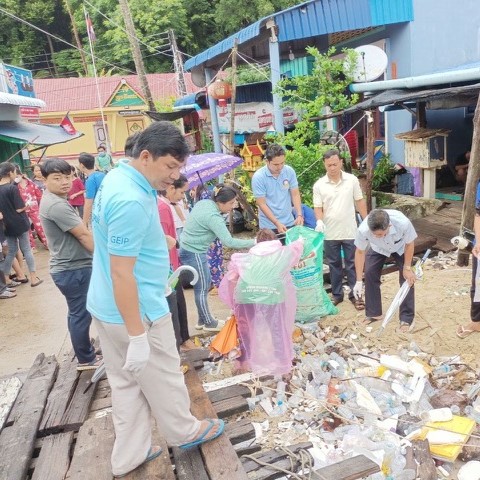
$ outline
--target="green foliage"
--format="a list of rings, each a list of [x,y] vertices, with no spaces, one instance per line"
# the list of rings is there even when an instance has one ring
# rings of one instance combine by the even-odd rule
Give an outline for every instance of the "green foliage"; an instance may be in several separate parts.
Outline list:
[[[372,190],[380,190],[383,188],[388,188],[391,184],[395,176],[395,171],[394,166],[391,162],[390,158],[390,154],[383,155],[375,167],[373,174],[372,185]]]
[[[217,28],[225,35],[229,35],[258,20],[272,13],[277,12],[289,7],[303,3],[303,0],[244,0],[242,3],[237,0],[218,0],[214,2],[215,8]]]
[[[319,123],[309,119],[322,115],[328,107],[333,111],[338,111],[346,108],[356,102],[357,96],[347,94],[347,88],[352,80],[352,68],[346,67],[343,58],[333,58],[336,53],[333,48],[323,55],[315,48],[309,47],[306,52],[314,58],[314,65],[311,75],[282,80],[277,90],[285,99],[284,106],[289,106],[302,113],[302,117],[293,130],[283,136],[277,135],[275,140],[288,148],[287,161],[295,170],[297,174],[302,195],[302,201],[312,207],[312,191],[313,185],[318,178],[325,174],[324,164],[322,158],[324,152],[332,148],[332,145],[323,145],[319,143],[320,135]],[[344,50],[345,56],[350,59],[349,65],[354,65],[355,52],[350,50]]]
[[[237,85],[241,85],[253,83],[260,82],[270,81],[271,76],[270,69],[268,66],[257,65],[253,66],[249,65],[242,65],[237,68]],[[224,70],[227,72],[226,82],[232,83],[233,75],[232,70],[230,67]]]

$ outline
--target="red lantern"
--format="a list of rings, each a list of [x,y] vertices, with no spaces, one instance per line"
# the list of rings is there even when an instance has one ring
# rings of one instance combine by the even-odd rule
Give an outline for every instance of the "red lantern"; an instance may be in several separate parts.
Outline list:
[[[218,100],[222,99],[224,100],[228,99],[232,97],[232,88],[230,84],[222,80],[217,80],[208,86],[208,94],[213,98]]]

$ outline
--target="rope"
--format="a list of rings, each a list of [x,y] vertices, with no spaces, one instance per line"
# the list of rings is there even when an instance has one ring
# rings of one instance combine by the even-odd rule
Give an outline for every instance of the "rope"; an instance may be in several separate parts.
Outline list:
[[[285,447],[279,447],[274,450],[281,451],[286,454],[287,458],[290,462],[290,470],[285,469],[274,464],[270,464],[259,459],[251,455],[244,455],[241,457],[251,460],[264,467],[290,475],[293,478],[299,480],[311,480],[312,477],[314,461],[312,456],[305,448],[301,448],[295,453],[291,450]],[[296,469],[302,472],[301,474],[294,473]],[[307,468],[308,473],[304,473]]]

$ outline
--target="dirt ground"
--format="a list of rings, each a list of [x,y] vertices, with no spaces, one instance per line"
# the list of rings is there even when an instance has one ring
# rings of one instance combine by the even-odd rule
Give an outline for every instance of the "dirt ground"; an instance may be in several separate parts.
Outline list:
[[[377,349],[387,352],[395,352],[402,346],[409,346],[413,340],[423,351],[439,356],[461,355],[463,360],[474,368],[478,367],[477,345],[480,335],[474,334],[462,340],[455,335],[456,325],[469,321],[469,292],[471,269],[454,266],[455,259],[452,254],[437,260],[429,260],[424,267],[424,280],[416,284],[416,325],[412,334],[400,335],[395,332],[398,322],[398,316],[392,320],[382,335],[378,336],[379,324],[372,324],[372,333],[359,324],[364,314],[356,311],[348,300],[339,305],[340,314],[326,318],[319,324],[323,327],[339,327],[339,335],[350,334],[351,341],[361,348]],[[38,353],[54,354],[60,357],[71,349],[66,323],[66,305],[63,297],[53,283],[48,273],[48,252],[41,249],[35,256],[38,273],[45,283],[32,289],[28,284],[17,288],[18,297],[0,301],[0,378],[28,370]],[[385,275],[382,287],[384,308],[386,311],[398,288],[398,273]],[[229,315],[229,309],[215,296],[210,294],[209,301],[211,309],[217,318],[224,319]],[[186,290],[189,315],[190,332],[193,337],[198,333],[194,328],[197,320],[192,290]]]

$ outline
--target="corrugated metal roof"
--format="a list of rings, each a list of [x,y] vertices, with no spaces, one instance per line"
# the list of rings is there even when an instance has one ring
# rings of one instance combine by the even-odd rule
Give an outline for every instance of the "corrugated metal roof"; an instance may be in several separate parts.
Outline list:
[[[73,135],[68,134],[61,126],[41,125],[33,124],[21,121],[0,121],[0,136],[7,137],[10,142],[13,138],[14,143],[24,143],[29,142],[35,145],[45,146],[68,142],[83,135],[81,132],[77,132]]]
[[[0,93],[0,104],[6,104],[20,106],[36,107],[43,108],[45,107],[45,103],[43,100],[35,98],[27,97],[19,95],[1,92]]]
[[[47,79],[35,79],[35,89],[37,97],[45,101],[47,106],[41,112],[61,112],[99,109],[95,78],[91,77],[80,78],[71,77],[69,78]],[[148,74],[147,77],[154,100],[165,99],[173,97],[178,97],[176,76],[172,73],[166,74]],[[98,77],[101,102],[105,105],[123,78],[138,94],[144,97],[137,75],[126,75],[122,76]],[[192,84],[190,74],[185,74],[187,92],[192,92],[200,90]]]
[[[259,36],[261,29],[268,19],[274,18],[278,26],[278,37],[281,42],[290,41],[319,36],[325,34],[409,21],[413,20],[413,0],[313,0],[290,8],[261,19],[185,62],[185,68],[189,70],[206,62],[230,50],[233,46],[235,37],[240,45]]]

